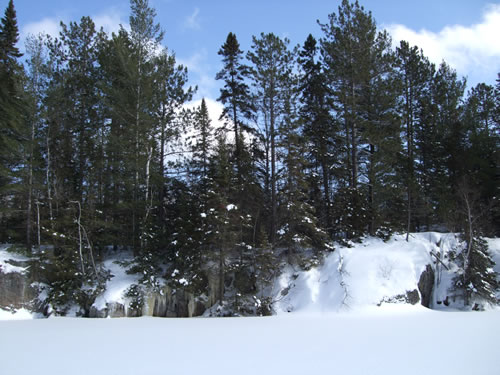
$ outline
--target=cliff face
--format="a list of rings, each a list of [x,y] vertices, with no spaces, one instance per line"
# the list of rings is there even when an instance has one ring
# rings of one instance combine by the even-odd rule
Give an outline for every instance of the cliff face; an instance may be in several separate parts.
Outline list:
[[[0,308],[11,310],[15,310],[23,308],[33,310],[34,306],[34,299],[38,296],[37,288],[33,287],[27,271],[28,265],[27,259],[17,256],[13,256],[13,259],[9,259],[4,255],[1,263],[0,264]]]

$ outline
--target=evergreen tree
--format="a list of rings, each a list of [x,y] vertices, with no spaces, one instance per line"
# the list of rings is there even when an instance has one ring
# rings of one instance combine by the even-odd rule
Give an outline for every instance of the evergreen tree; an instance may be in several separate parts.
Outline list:
[[[469,306],[473,301],[481,305],[485,302],[492,303],[497,303],[496,292],[498,288],[497,274],[493,269],[495,265],[489,252],[487,243],[481,236],[481,225],[479,220],[484,213],[484,207],[481,207],[480,195],[473,186],[465,176],[458,185],[456,197],[458,198],[458,203],[456,208],[459,215],[458,219],[461,225],[461,230],[464,241],[464,245],[459,255],[459,263],[461,266],[455,279],[455,286],[463,290],[464,296],[464,305]]]
[[[471,89],[465,102],[461,121],[464,127],[464,142],[465,156],[462,160],[464,171],[464,175],[479,194],[479,200],[484,209],[481,227],[485,235],[492,236],[497,235],[500,222],[499,208],[496,202],[500,193],[497,181],[497,174],[500,159],[499,148],[500,144],[499,125],[495,117],[495,108],[494,87],[483,84],[479,84]]]
[[[153,78],[153,104],[155,127],[153,138],[156,138],[156,156],[152,161],[155,165],[151,168],[152,174],[151,180],[152,188],[151,193],[158,209],[155,211],[157,232],[154,236],[158,238],[157,245],[161,247],[166,240],[166,227],[164,202],[166,195],[166,172],[165,167],[168,161],[168,154],[175,152],[172,145],[177,143],[181,137],[183,125],[180,118],[182,106],[191,99],[194,91],[191,87],[185,88],[188,80],[187,73],[187,68],[181,65],[177,65],[175,56],[165,50],[153,59],[154,69]]]
[[[395,104],[395,92],[389,89],[394,81],[389,36],[384,32],[377,32],[376,25],[372,15],[356,2],[352,4],[348,0],[344,0],[336,13],[329,14],[329,23],[320,25],[326,37],[321,39],[322,57],[327,70],[328,81],[332,92],[337,119],[344,127],[341,133],[343,137],[344,164],[347,168],[338,183],[343,195],[353,202],[354,206],[346,206],[339,202],[338,208],[343,207],[350,210],[357,206],[358,210],[343,212],[341,216],[351,215],[352,229],[338,228],[338,232],[342,232],[349,236],[357,236],[367,230],[374,234],[376,223],[376,206],[375,197],[378,179],[377,168],[383,167],[387,160],[378,162],[376,158],[383,159],[396,150],[391,146],[385,151],[389,144],[397,145],[397,131],[395,127],[396,122],[391,110]],[[393,172],[389,170],[383,173],[388,176]],[[368,178],[367,186],[360,185]],[[387,95],[379,95],[379,89]]]
[[[225,106],[220,118],[230,118],[233,128],[235,144],[235,154],[236,164],[239,182],[241,185],[241,162],[244,133],[251,130],[243,121],[251,117],[253,109],[249,88],[245,81],[249,74],[248,67],[241,63],[243,53],[237,40],[236,35],[230,32],[227,37],[226,41],[222,46],[218,52],[222,59],[224,65],[221,71],[216,74],[216,80],[224,80],[224,86],[220,91],[220,97],[217,99]]]
[[[3,228],[11,228],[19,230],[23,227],[21,219],[17,212],[21,212],[22,199],[18,195],[19,187],[14,183],[19,180],[19,172],[22,164],[24,143],[27,135],[24,126],[24,107],[22,91],[22,81],[23,71],[17,60],[22,56],[16,45],[19,38],[16,13],[12,0],[10,0],[3,17],[0,21],[0,143],[0,198],[2,209],[2,221],[11,220],[10,224],[2,223]],[[6,231],[2,234],[3,241],[11,241],[14,233]],[[16,240],[21,238],[16,234]]]
[[[325,80],[321,62],[316,60],[318,49],[316,39],[310,34],[299,53],[298,61],[302,71],[299,88],[300,94],[299,99],[302,105],[299,111],[304,130],[303,134],[306,138],[308,143],[313,172],[319,169],[319,183],[318,190],[322,189],[321,199],[313,199],[319,213],[321,223],[332,235],[331,190],[332,178],[338,166],[338,160],[335,160],[336,147],[338,143],[336,136],[338,132],[330,113],[331,101],[331,94]]]
[[[456,72],[449,67],[446,63],[442,63],[433,79],[431,89],[431,96],[432,100],[430,109],[431,119],[423,123],[420,129],[419,139],[422,144],[418,146],[424,149],[427,155],[426,164],[422,163],[420,167],[424,169],[422,173],[426,175],[425,179],[429,182],[428,193],[431,203],[436,208],[437,220],[445,223],[448,217],[453,214],[456,198],[454,192],[464,174],[464,161],[466,142],[464,125],[460,120],[461,109],[465,85],[465,79],[458,79]]]
[[[308,166],[306,155],[307,145],[302,134],[297,106],[298,84],[298,77],[290,73],[283,85],[283,116],[279,126],[280,140],[279,145],[283,155],[282,163],[284,167],[282,171],[283,179],[282,186],[280,193],[278,242],[279,246],[287,248],[290,254],[299,250],[308,249],[323,250],[325,246],[326,234],[318,226],[315,210],[308,202],[308,196],[309,188],[306,173]]]
[[[422,156],[417,147],[419,126],[423,125],[423,106],[424,98],[429,95],[429,89],[434,72],[433,66],[423,54],[422,50],[419,51],[416,46],[410,47],[409,43],[402,40],[400,46],[396,48],[396,52],[398,63],[402,88],[402,109],[403,131],[406,143],[405,168],[402,168],[402,174],[405,176],[407,213],[407,240],[409,232],[418,228],[419,224],[422,220],[422,215],[425,205],[423,203],[424,199],[418,187],[423,184],[417,173],[416,168],[417,161],[422,161]]]
[[[155,23],[156,11],[150,7],[148,0],[131,0],[130,33],[130,46],[132,50],[132,55],[128,62],[130,66],[123,66],[133,87],[132,96],[134,107],[132,122],[134,131],[134,166],[133,207],[132,216],[134,237],[139,240],[139,244],[135,243],[134,250],[145,250],[148,234],[148,221],[151,208],[149,201],[152,196],[151,187],[151,162],[154,150],[153,120],[151,115],[152,111],[152,61],[155,50],[163,38],[163,31],[161,31],[160,25]]]
[[[16,45],[19,40],[19,31],[17,23],[17,17],[14,5],[13,0],[9,0],[9,3],[5,11],[4,16],[1,20],[0,25],[0,60],[5,68],[8,70],[17,69],[18,67],[17,59],[21,57],[22,55]]]
[[[194,118],[194,129],[197,133],[195,137],[196,138],[195,143],[192,147],[192,165],[191,170],[201,181],[206,180],[208,176],[211,144],[213,140],[213,131],[211,127],[211,122],[204,97],[198,109],[196,110]]]
[[[264,147],[264,189],[269,200],[269,241],[273,247],[276,241],[277,221],[277,183],[278,179],[277,164],[278,125],[283,112],[284,105],[283,101],[282,88],[287,77],[291,72],[293,60],[292,55],[288,49],[289,39],[283,40],[271,33],[267,34],[262,33],[259,38],[253,37],[252,50],[247,54],[247,58],[252,62],[251,75],[257,101],[256,109],[262,125],[260,129]]]

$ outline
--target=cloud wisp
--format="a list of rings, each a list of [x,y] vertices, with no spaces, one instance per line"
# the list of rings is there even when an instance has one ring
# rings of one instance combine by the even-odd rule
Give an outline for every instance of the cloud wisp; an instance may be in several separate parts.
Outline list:
[[[500,5],[488,5],[484,10],[481,22],[470,26],[456,25],[450,25],[437,32],[422,29],[417,31],[400,24],[391,24],[384,27],[392,36],[394,45],[399,45],[400,41],[404,40],[423,49],[425,55],[435,64],[439,64],[444,60],[461,75],[468,77],[471,84],[483,81],[490,84],[494,82],[496,75],[500,70],[500,44],[497,39],[500,34]]]
[[[196,30],[200,30],[201,29],[200,16],[199,18],[200,13],[200,9],[196,7],[191,15],[190,15],[185,19],[184,24],[184,29]]]

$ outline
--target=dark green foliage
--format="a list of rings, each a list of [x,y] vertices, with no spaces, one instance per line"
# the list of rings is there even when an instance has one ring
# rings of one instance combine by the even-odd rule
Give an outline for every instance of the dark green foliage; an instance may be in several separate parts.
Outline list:
[[[0,223],[3,228],[14,228],[12,232],[8,234],[4,232],[0,234],[0,239],[4,241],[10,240],[19,241],[23,238],[22,234],[22,197],[23,189],[19,182],[22,175],[23,157],[23,149],[26,138],[26,132],[23,120],[25,113],[25,105],[22,92],[23,69],[17,60],[22,56],[17,47],[19,35],[16,14],[13,1],[11,0],[0,23],[0,158]]]
[[[333,203],[334,221],[334,226],[337,239],[341,240],[348,239],[359,240],[361,236],[367,233],[370,218],[367,205],[366,204],[367,201],[360,190],[348,187],[338,190]]]
[[[224,66],[222,70],[216,74],[216,80],[224,80],[224,86],[221,90],[220,97],[217,99],[224,104],[224,109],[220,118],[232,121],[235,145],[235,157],[239,180],[241,180],[242,158],[242,147],[244,147],[244,132],[248,132],[252,129],[243,121],[250,118],[254,109],[248,86],[245,81],[249,74],[249,68],[240,62],[244,53],[240,49],[239,43],[235,35],[230,32],[227,37],[226,41],[218,52],[222,59]]]
[[[461,268],[454,280],[456,288],[463,291],[465,305],[470,305],[475,304],[475,308],[484,307],[484,303],[496,304],[498,301],[496,297],[496,292],[498,288],[497,274],[493,269],[495,265],[490,255],[486,241],[480,237],[476,237],[471,240],[470,250],[467,242],[458,257]]]
[[[331,200],[331,187],[337,161],[334,156],[335,150],[339,143],[337,123],[333,121],[330,111],[331,105],[331,93],[324,77],[325,73],[320,62],[316,61],[316,56],[318,52],[317,42],[310,34],[299,53],[298,61],[302,70],[299,86],[299,99],[302,105],[299,110],[301,120],[303,124],[303,137],[309,150],[304,150],[311,160],[312,171],[318,170],[318,178],[315,184],[318,191],[322,191],[322,196],[312,200],[317,210],[321,225],[331,234],[333,229],[332,223]]]

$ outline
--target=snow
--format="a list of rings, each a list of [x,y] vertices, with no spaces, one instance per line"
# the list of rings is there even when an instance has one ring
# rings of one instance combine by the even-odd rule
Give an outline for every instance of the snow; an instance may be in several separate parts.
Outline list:
[[[137,274],[127,274],[126,269],[116,262],[116,258],[111,259],[105,260],[103,266],[111,272],[112,278],[107,281],[104,293],[97,297],[93,305],[95,307],[100,310],[106,308],[106,304],[116,302],[123,304],[125,303],[126,298],[124,294],[131,285],[138,282],[141,276]],[[119,260],[123,261],[132,260],[132,255],[129,259],[126,255]]]
[[[400,374],[497,374],[500,367],[500,358],[496,344],[500,335],[500,308],[491,308],[485,312],[447,312],[430,310],[418,305],[387,303],[387,299],[417,288],[419,276],[429,263],[436,269],[436,283],[433,303],[435,308],[446,309],[435,302],[448,295],[452,272],[440,267],[431,253],[438,254],[446,261],[447,252],[458,245],[455,235],[430,232],[411,235],[408,243],[403,235],[395,236],[387,242],[368,237],[361,244],[351,243],[351,247],[335,246],[336,251],[326,256],[321,266],[305,271],[290,267],[277,279],[274,289],[276,316],[261,318],[202,318],[180,319],[156,318],[92,319],[59,318],[39,319],[24,308],[14,314],[0,309],[0,374],[26,375],[31,374],[118,374],[123,375],[172,373],[177,375],[199,373],[208,374],[321,374],[326,373],[385,375]],[[141,275],[130,275],[113,258],[105,261],[104,266],[113,276],[107,283],[105,291],[93,305],[103,309],[110,302],[125,302],[124,293]],[[500,271],[500,239],[486,239],[496,264],[495,271]],[[0,250],[0,266],[8,259],[21,257]],[[261,295],[254,297],[256,305],[261,303]],[[121,261],[131,260],[131,255],[122,257]]]
[[[0,308],[0,321],[21,320],[26,320],[38,318],[39,316],[38,314],[30,312],[29,310],[22,308],[15,311],[7,311]],[[1,372],[1,364],[0,366],[0,374]]]
[[[299,272],[291,267],[287,268],[278,279],[274,288],[275,308],[278,314],[293,312],[353,311],[380,304],[389,299],[417,289],[420,276],[428,264],[436,268],[431,252],[448,251],[458,243],[455,235],[430,232],[425,233],[412,234],[407,243],[405,235],[395,235],[387,243],[377,238],[365,238],[362,243],[351,243],[349,247],[336,247],[335,251],[327,256],[320,267]],[[435,297],[444,300],[449,291],[452,275],[444,274],[440,269],[441,283],[435,286]]]
[[[159,318],[97,319],[54,318],[42,320],[0,322],[0,373],[20,375],[46,375],[70,373],[74,375],[101,374],[116,374],[125,375],[170,373],[178,375],[199,373],[210,374],[317,374],[325,373],[386,375],[397,374],[440,374],[496,374],[500,366],[500,358],[496,344],[500,331],[500,311],[477,313],[444,313],[427,310],[421,307],[399,305],[376,308],[358,313],[326,314],[293,314],[263,318],[221,318],[165,319]]]
[[[15,266],[9,263],[9,261],[24,262],[29,261],[28,258],[19,254],[8,252],[7,250],[11,245],[0,245],[0,272],[4,273],[4,274],[16,272],[17,273],[25,273],[28,268],[24,267]]]

